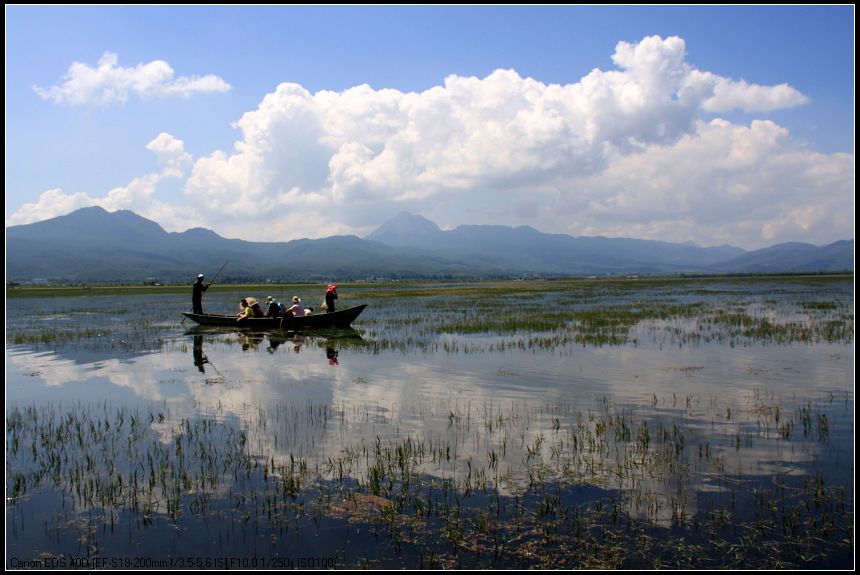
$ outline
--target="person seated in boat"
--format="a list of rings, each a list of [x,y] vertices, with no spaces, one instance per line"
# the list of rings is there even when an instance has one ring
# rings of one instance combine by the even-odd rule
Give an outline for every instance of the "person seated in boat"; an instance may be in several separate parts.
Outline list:
[[[266,312],[260,303],[250,296],[247,300],[251,305],[254,312],[254,317],[261,318],[266,316]]]
[[[255,298],[251,297],[241,299],[240,308],[242,310],[237,317],[237,321],[247,318],[259,317],[260,318],[266,316],[262,308]]]
[[[283,307],[281,303],[275,300],[272,296],[268,296],[267,299],[268,309],[266,315],[266,317],[274,318],[281,317],[283,313]]]
[[[254,310],[249,304],[247,300],[243,298],[240,302],[239,306],[241,311],[237,316],[237,321],[247,318],[254,318]]]
[[[287,309],[285,313],[290,315],[294,317],[302,317],[306,315],[306,311],[300,300],[299,296],[293,296],[292,301],[292,306]]]

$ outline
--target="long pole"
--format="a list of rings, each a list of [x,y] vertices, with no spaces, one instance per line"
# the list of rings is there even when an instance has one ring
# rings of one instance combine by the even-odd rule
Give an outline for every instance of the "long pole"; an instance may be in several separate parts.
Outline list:
[[[221,267],[210,282],[209,283],[207,287],[212,285],[223,270],[229,262],[229,258]]]

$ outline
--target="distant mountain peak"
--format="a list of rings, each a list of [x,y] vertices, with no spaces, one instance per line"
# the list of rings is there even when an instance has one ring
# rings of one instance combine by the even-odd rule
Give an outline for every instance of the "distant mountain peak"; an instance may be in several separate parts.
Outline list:
[[[435,223],[423,216],[403,211],[384,223],[364,239],[366,239],[394,246],[406,246],[420,244],[443,233]]]
[[[209,229],[200,227],[195,227],[187,230],[178,235],[183,235],[190,238],[205,239],[220,239],[221,237],[215,232]]]
[[[90,206],[75,210],[67,214],[15,228],[28,228],[37,230],[48,229],[62,229],[71,230],[94,237],[100,235],[107,237],[117,236],[128,238],[167,234],[163,228],[157,223],[129,210],[119,210],[110,212],[100,206]]]
[[[89,214],[87,213],[96,214],[109,214],[110,212],[102,207],[97,205],[93,205],[95,206],[90,206],[81,208],[73,211],[65,215],[69,216],[75,214]],[[127,209],[123,211],[128,211]]]
[[[402,211],[386,222],[382,227],[392,225],[416,225],[422,228],[435,231],[439,231],[439,227],[433,222],[427,218],[419,214],[414,214],[406,211]]]

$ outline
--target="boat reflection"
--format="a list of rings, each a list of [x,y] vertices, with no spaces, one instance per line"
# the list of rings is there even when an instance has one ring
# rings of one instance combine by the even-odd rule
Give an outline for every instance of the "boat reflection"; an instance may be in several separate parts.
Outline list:
[[[259,351],[259,345],[263,342],[265,335],[256,333],[241,333],[242,345],[242,351]]]
[[[212,365],[204,349],[204,344],[210,346],[215,344],[241,347],[242,352],[251,353],[265,351],[270,354],[278,353],[282,347],[285,352],[300,353],[307,351],[323,350],[325,359],[328,365],[336,366],[340,364],[340,352],[343,347],[365,346],[367,342],[358,331],[350,328],[312,334],[302,334],[284,331],[264,332],[253,332],[198,326],[187,330],[184,335],[193,337],[192,353],[194,365],[200,373],[206,373],[206,365]]]

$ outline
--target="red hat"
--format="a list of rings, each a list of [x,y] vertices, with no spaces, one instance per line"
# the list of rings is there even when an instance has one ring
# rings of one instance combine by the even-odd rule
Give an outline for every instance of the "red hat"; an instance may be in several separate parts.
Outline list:
[[[327,292],[335,291],[336,290],[336,286],[332,284],[329,284],[327,288]]]

